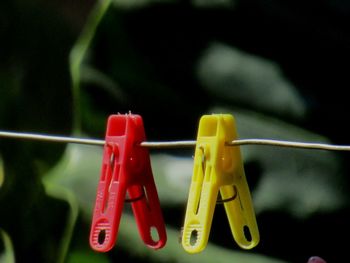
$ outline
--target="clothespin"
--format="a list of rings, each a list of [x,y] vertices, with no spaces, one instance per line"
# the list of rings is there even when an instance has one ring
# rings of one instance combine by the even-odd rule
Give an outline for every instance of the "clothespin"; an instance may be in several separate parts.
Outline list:
[[[189,194],[182,236],[182,244],[185,250],[190,253],[197,253],[203,250],[207,244],[210,232],[215,207],[218,200],[218,192],[222,196],[220,201],[224,204],[232,234],[239,246],[245,249],[250,249],[257,245],[259,241],[259,234],[250,193],[246,179],[241,158],[240,150],[238,146],[227,146],[225,143],[237,139],[237,135],[233,116],[228,114],[218,115],[205,115],[201,118],[198,132],[195,152],[193,174]]]
[[[90,234],[90,244],[93,249],[100,252],[105,252],[112,249],[116,241],[118,230],[123,208],[125,202],[131,202],[132,208],[136,221],[140,235],[146,245],[154,249],[162,248],[166,242],[166,232],[160,205],[156,188],[152,173],[148,149],[139,145],[146,139],[142,118],[138,115],[129,114],[125,115],[111,115],[108,120],[105,142],[100,180],[98,184],[97,193]]]

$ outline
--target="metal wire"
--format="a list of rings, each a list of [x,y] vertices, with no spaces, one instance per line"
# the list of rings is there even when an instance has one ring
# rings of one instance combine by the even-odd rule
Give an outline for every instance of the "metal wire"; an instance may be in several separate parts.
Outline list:
[[[63,136],[43,135],[30,133],[10,132],[0,131],[0,137],[5,137],[19,139],[37,140],[54,142],[69,143],[85,144],[92,145],[104,145],[106,141],[102,140],[85,138],[80,138]]]
[[[306,149],[324,150],[333,151],[350,151],[350,145],[337,145],[321,143],[300,142],[280,140],[264,139],[238,139],[230,142],[226,142],[227,147],[228,146],[257,145],[261,145],[279,147],[301,148]],[[0,131],[0,137],[3,137],[19,139],[36,140],[53,142],[66,143],[72,143],[92,145],[98,145],[102,146],[105,144],[105,140],[95,139],[64,136],[45,135],[29,133],[15,132]],[[169,141],[157,142],[145,141],[140,144],[142,147],[155,148],[176,148],[193,147],[197,144],[195,140],[181,140],[179,141]]]
[[[241,139],[226,143],[230,146],[241,145],[266,145],[278,147],[289,147],[294,148],[313,149],[318,150],[339,151],[350,151],[350,145],[337,145],[321,143],[300,142],[290,141],[281,140],[263,139]]]
[[[141,143],[140,145],[144,147],[155,148],[180,148],[193,147],[196,145],[196,141],[194,140],[182,140],[180,141],[170,141],[156,142],[146,141]]]

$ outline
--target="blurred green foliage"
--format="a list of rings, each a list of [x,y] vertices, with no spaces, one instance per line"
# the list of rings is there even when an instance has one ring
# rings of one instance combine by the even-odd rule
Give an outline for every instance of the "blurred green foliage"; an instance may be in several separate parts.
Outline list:
[[[108,114],[131,111],[143,115],[148,140],[194,139],[200,115],[211,113],[231,113],[235,116],[240,138],[266,138],[322,142],[348,143],[348,128],[343,126],[348,120],[347,108],[348,100],[343,89],[349,82],[344,65],[349,59],[349,4],[339,1],[313,1],[306,3],[287,1],[242,1],[234,0],[153,1],[107,0],[92,2],[46,1],[3,0],[0,5],[0,130],[26,131],[39,133],[70,134],[102,138]],[[0,262],[118,262],[122,257],[124,262],[234,262],[266,263],[273,262],[306,262],[308,257],[318,254],[330,262],[338,262],[346,256],[349,214],[349,154],[253,146],[242,147],[246,174],[252,192],[262,242],[251,251],[242,251],[233,241],[223,209],[217,206],[208,247],[202,254],[194,255],[185,254],[178,240],[183,220],[192,169],[192,150],[151,151],[152,166],[167,227],[168,243],[164,249],[158,251],[148,250],[140,240],[131,211],[125,208],[116,245],[111,252],[103,254],[92,251],[88,243],[89,228],[102,156],[101,147],[23,141],[0,138]]]

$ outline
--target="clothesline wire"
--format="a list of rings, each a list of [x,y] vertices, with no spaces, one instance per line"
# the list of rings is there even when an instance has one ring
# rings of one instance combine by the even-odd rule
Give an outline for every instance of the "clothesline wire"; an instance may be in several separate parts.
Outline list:
[[[339,151],[350,151],[350,145],[337,145],[322,143],[300,142],[282,140],[268,139],[257,139],[239,139],[227,142],[226,143],[227,146],[255,145],[261,145],[279,147],[288,147],[293,148],[312,149],[318,150]],[[97,145],[102,146],[105,144],[105,140],[98,139],[84,138],[65,136],[49,135],[29,133],[17,132],[4,131],[0,131],[0,137],[4,137],[18,139],[36,140],[52,142],[65,143],[71,143],[91,145]],[[181,140],[177,141],[145,141],[140,143],[140,146],[144,147],[153,148],[176,148],[193,147],[197,144],[195,140]]]

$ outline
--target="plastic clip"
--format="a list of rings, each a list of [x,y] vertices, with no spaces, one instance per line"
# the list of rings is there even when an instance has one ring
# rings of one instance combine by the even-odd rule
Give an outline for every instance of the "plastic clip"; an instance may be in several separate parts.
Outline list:
[[[141,238],[146,245],[154,249],[162,248],[166,242],[166,232],[160,205],[156,188],[152,173],[149,152],[145,147],[141,147],[140,143],[145,140],[145,135],[142,118],[138,115],[126,114],[128,115],[111,115],[108,120],[100,180],[98,184],[97,193],[90,234],[90,246],[95,250],[101,252],[106,252],[113,248],[116,240],[124,203],[130,201]],[[128,193],[128,199],[125,198]]]
[[[259,234],[250,193],[244,172],[239,146],[227,146],[224,144],[237,138],[234,120],[233,116],[228,114],[219,114],[217,115],[205,115],[201,118],[198,132],[195,152],[193,174],[187,205],[182,237],[182,244],[185,250],[190,253],[197,253],[203,250],[207,244],[210,232],[214,211],[218,198],[219,190],[224,205],[229,222],[232,234],[239,246],[245,249],[250,249],[257,245],[259,241]]]

